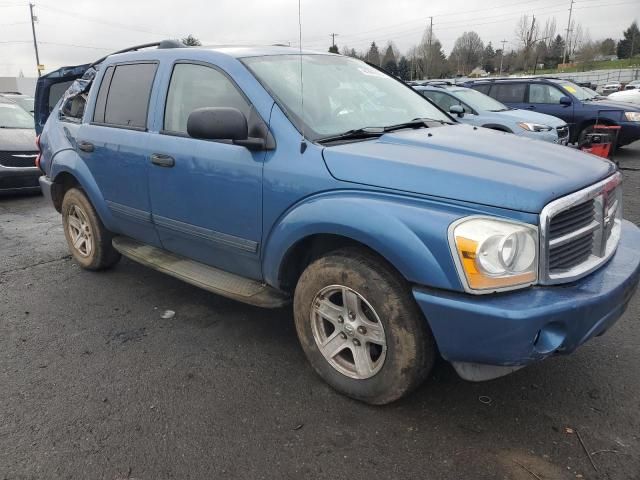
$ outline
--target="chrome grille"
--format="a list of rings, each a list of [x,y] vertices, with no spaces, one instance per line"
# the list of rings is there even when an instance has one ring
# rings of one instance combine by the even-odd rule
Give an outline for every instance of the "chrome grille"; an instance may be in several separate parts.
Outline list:
[[[7,167],[35,167],[35,160],[38,152],[32,151],[0,151],[0,165]]]
[[[621,226],[621,190],[619,186],[621,179],[621,174],[617,173],[607,179],[585,189],[552,202],[544,208],[541,214],[541,228],[540,283],[548,284],[568,282],[584,276],[597,268],[613,254],[618,243]]]

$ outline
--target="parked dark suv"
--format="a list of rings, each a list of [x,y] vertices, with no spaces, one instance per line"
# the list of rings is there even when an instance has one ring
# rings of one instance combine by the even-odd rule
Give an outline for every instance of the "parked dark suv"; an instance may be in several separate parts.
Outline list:
[[[640,106],[628,103],[614,101],[598,96],[574,83],[567,80],[552,78],[515,78],[513,79],[502,79],[469,81],[465,85],[488,95],[513,108],[531,110],[561,118],[570,126],[570,143],[579,143],[584,136],[592,131],[593,125],[598,122],[610,125],[618,125],[622,127],[618,139],[618,146],[623,146],[640,139]]]

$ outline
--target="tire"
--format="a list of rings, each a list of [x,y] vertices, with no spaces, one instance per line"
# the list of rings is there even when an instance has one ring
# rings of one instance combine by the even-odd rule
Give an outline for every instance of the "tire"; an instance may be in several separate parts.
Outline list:
[[[367,251],[354,248],[333,251],[310,264],[301,275],[294,294],[294,315],[297,333],[302,347],[313,368],[334,389],[352,398],[376,405],[387,404],[404,396],[422,383],[431,371],[436,357],[436,345],[427,323],[411,294],[409,285],[386,261]],[[326,357],[319,345],[325,345]],[[354,316],[348,313],[358,309]]]
[[[65,193],[62,204],[62,217],[64,233],[71,253],[75,261],[83,268],[89,270],[101,270],[111,267],[119,261],[120,255],[113,247],[111,243],[113,236],[105,227],[83,191],[77,188],[71,188]]]

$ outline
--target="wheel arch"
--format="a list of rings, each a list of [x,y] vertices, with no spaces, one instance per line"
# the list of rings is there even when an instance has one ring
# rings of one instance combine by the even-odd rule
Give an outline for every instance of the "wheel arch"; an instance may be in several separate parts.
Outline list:
[[[103,224],[110,230],[113,224],[113,218],[108,208],[100,190],[93,176],[84,162],[77,158],[76,152],[69,152],[69,155],[63,155],[67,152],[60,152],[49,173],[54,185],[52,189],[52,199],[56,210],[61,211],[62,201],[66,192],[71,188],[76,187],[82,189],[95,209]]]
[[[458,290],[462,289],[453,263],[447,241],[447,229],[449,224],[461,216],[451,212],[434,211],[432,222],[425,222],[425,214],[429,212],[418,208],[415,201],[399,202],[387,195],[353,194],[326,194],[306,201],[289,210],[275,225],[265,244],[263,263],[263,274],[267,283],[283,290],[292,291],[300,275],[309,263],[324,253],[347,246],[357,246],[365,249],[384,259],[409,282],[440,288]]]

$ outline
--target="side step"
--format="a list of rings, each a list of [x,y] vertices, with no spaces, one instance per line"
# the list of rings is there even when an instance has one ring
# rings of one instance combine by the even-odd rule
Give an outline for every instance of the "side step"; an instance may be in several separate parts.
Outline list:
[[[282,292],[259,282],[249,279],[194,261],[159,248],[144,244],[126,237],[118,236],[112,240],[113,247],[125,256],[144,265],[177,278],[193,285],[217,294],[242,302],[265,308],[276,308],[290,303],[290,297]]]

